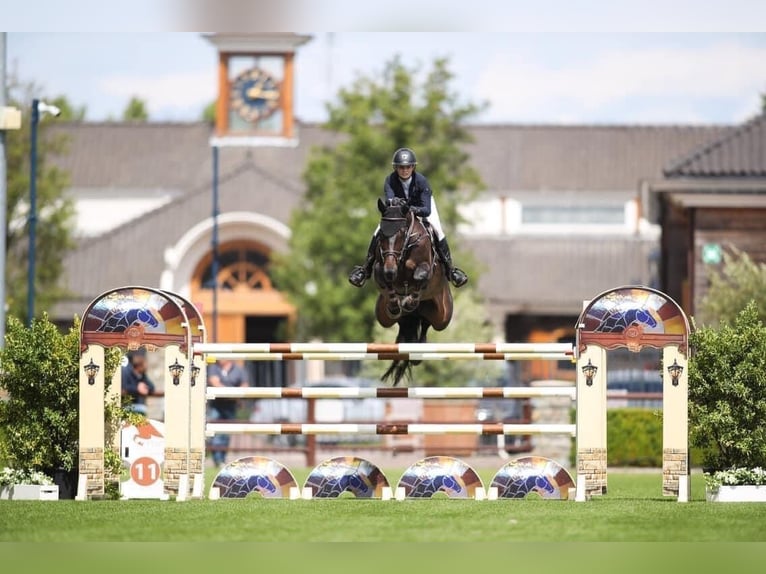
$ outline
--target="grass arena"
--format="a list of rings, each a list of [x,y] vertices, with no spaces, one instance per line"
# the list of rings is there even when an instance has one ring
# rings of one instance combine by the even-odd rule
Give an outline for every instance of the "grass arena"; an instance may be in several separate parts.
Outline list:
[[[140,541],[383,542],[632,541],[764,541],[763,506],[751,504],[715,505],[706,502],[703,477],[688,464],[687,399],[687,321],[678,307],[663,294],[646,288],[622,287],[601,294],[583,308],[576,345],[482,344],[269,344],[259,345],[207,343],[199,312],[179,295],[140,287],[123,287],[103,294],[88,307],[82,324],[80,368],[80,464],[76,501],[0,501],[0,536],[3,541]],[[539,388],[257,388],[227,389],[205,388],[205,363],[224,356],[260,360],[566,360],[577,362],[577,380],[573,387]],[[214,397],[327,399],[332,398],[478,398],[559,397],[576,402],[576,424],[430,424],[354,423],[246,424],[212,423],[205,420],[206,402]],[[531,455],[504,463],[497,456],[423,457],[374,452],[352,456],[338,451],[314,467],[303,466],[293,457],[288,464],[253,453],[218,469],[205,467],[205,440],[217,433],[284,434],[557,434],[571,437],[576,446],[576,466]],[[104,500],[104,449],[115,448],[104,441],[104,372],[104,349],[113,346],[135,349],[143,345],[166,350],[164,443],[149,482],[136,460],[121,487],[122,500]],[[663,350],[663,468],[638,471],[606,468],[606,351],[623,346],[639,350],[644,344]],[[624,302],[618,311],[634,320],[620,325],[605,322],[615,313],[614,301]],[[149,310],[147,323],[114,322],[120,316],[139,316],[136,309]],[[630,303],[641,300],[648,317],[642,320]],[[141,469],[139,481],[131,470]]]

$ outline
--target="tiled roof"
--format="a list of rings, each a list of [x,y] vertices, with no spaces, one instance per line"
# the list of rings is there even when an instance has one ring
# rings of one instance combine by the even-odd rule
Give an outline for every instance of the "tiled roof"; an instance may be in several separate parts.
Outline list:
[[[676,162],[668,165],[664,173],[667,178],[688,177],[766,177],[766,112],[741,125],[730,129],[723,135],[694,150],[691,154]]]
[[[165,189],[177,192],[174,201],[100,236],[86,239],[66,258],[66,286],[75,297],[55,310],[60,318],[81,312],[91,299],[113,287],[128,284],[158,286],[165,266],[164,250],[178,241],[187,230],[210,216],[212,165],[210,146],[211,128],[206,123],[178,124],[81,123],[50,125],[51,131],[69,135],[69,153],[55,162],[70,173],[73,190],[113,189],[128,195],[135,189]],[[471,126],[475,142],[466,147],[489,192],[558,190],[637,191],[639,179],[659,177],[668,160],[725,132],[722,126],[505,126]],[[497,311],[578,313],[583,299],[620,284],[645,282],[649,243],[632,239],[507,237],[454,239],[454,244],[463,241],[489,269],[479,282],[480,289]],[[220,153],[220,211],[249,211],[264,214],[286,224],[304,189],[301,177],[312,146],[332,143],[337,137],[312,124],[300,125],[298,147],[223,148]]]
[[[638,284],[649,285],[652,281],[650,262],[656,242],[636,237],[567,236],[563,237],[522,236],[491,238],[463,238],[464,245],[470,249],[485,268],[479,280],[479,288],[491,307],[499,312],[519,314],[578,315],[582,307],[582,301],[617,285]]]
[[[639,180],[661,177],[663,166],[673,159],[683,156],[690,150],[725,133],[725,126],[614,126],[499,125],[473,127],[471,131],[475,138],[475,143],[469,146],[472,163],[482,176],[489,190],[588,190],[593,191],[636,190]]]

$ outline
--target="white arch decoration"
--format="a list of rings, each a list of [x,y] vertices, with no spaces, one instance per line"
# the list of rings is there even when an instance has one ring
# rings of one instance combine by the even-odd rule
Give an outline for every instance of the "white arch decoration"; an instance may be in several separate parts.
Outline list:
[[[160,278],[161,289],[189,296],[190,281],[195,268],[199,262],[209,251],[214,219],[209,217],[191,228],[172,246],[167,248],[164,253],[165,267]],[[218,216],[218,226],[219,242],[223,243],[228,241],[245,238],[251,238],[266,245],[276,252],[284,252],[288,250],[288,242],[291,232],[288,226],[273,218],[262,214],[250,212],[228,212]]]

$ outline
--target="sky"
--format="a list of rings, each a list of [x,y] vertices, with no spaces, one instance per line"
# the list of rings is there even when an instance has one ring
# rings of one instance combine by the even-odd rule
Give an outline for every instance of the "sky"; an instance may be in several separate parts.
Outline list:
[[[467,7],[482,3],[461,4],[457,13],[443,10],[433,19],[444,31],[389,31],[391,16],[376,20],[367,3],[325,0],[339,9],[356,7],[356,23],[337,17],[338,32],[312,32],[307,21],[292,28],[313,38],[296,52],[295,115],[302,121],[316,122],[326,120],[326,106],[342,87],[348,87],[359,75],[376,78],[395,55],[425,77],[435,58],[446,57],[455,76],[450,88],[465,102],[488,103],[485,111],[471,120],[477,123],[702,124],[739,123],[758,112],[762,94],[766,93],[766,2],[735,0],[727,2],[728,20],[706,12],[689,0],[659,2],[665,21],[650,9],[656,0],[645,0],[646,12],[633,14],[635,4],[612,0],[595,20],[582,11],[569,18],[555,11],[560,2],[541,0],[556,17],[544,19],[545,12],[521,14],[519,19],[506,21],[507,29],[494,31],[484,14],[485,32],[466,30],[453,23]],[[200,119],[202,109],[216,97],[216,49],[198,32],[172,31],[198,22],[149,19],[148,32],[127,31],[137,12],[154,10],[143,0],[133,1],[134,11],[101,28],[77,21],[80,32],[66,32],[66,21],[52,22],[43,7],[50,0],[37,0],[36,18],[27,18],[26,9],[13,2],[15,13],[7,26],[6,71],[23,82],[34,82],[42,97],[66,96],[75,106],[86,106],[88,121],[118,119],[130,98],[136,96],[146,101],[152,121],[192,121]],[[663,24],[674,31],[647,32]],[[328,18],[324,12],[313,20],[322,25]],[[41,30],[36,32],[13,32],[14,28]],[[412,22],[410,13],[401,21]],[[585,7],[595,0],[582,0]]]

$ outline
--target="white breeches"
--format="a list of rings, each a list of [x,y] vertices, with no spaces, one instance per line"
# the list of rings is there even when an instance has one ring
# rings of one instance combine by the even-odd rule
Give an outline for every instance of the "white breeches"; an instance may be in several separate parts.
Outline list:
[[[431,200],[431,211],[430,215],[426,218],[434,230],[436,237],[437,241],[441,241],[445,236],[441,223],[437,207],[434,199],[432,195]],[[373,236],[377,234],[380,229],[379,224],[374,231]]]

